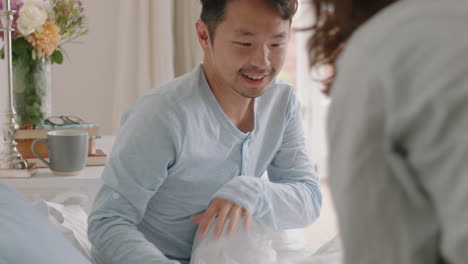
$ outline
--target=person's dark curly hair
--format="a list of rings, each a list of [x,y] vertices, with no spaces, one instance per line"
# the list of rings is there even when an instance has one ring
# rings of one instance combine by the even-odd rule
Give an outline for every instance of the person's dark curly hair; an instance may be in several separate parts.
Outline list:
[[[200,19],[208,26],[209,35],[213,45],[214,37],[217,25],[223,21],[225,17],[225,7],[228,0],[201,0],[202,8]],[[297,10],[298,4],[297,0],[264,0],[272,6],[276,8],[283,19],[291,21],[293,16]]]
[[[315,12],[315,22],[311,28],[313,33],[308,42],[308,49],[310,62],[310,66],[314,68],[318,66],[331,66],[333,75],[323,80],[325,87],[324,92],[329,95],[331,84],[332,84],[336,74],[335,64],[347,41],[357,28],[381,10],[399,0],[310,0]]]

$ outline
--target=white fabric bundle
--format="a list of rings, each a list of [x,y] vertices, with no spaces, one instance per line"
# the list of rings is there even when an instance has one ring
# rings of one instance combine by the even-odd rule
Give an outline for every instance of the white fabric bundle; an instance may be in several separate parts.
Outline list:
[[[231,237],[226,236],[226,230],[224,230],[223,235],[218,241],[214,239],[213,231],[216,221],[213,221],[211,226],[205,237],[199,242],[197,233],[192,253],[191,264],[252,264],[276,264],[277,257],[276,252],[272,247],[272,232],[267,229],[264,225],[257,221],[253,221],[250,230],[246,231],[240,225]]]
[[[76,192],[66,192],[58,195],[50,201],[45,201],[41,199],[37,199],[33,204],[35,208],[48,217],[50,223],[58,229],[65,237],[69,241],[87,258],[90,259],[91,244],[88,239],[87,234],[87,215],[82,207],[88,200],[87,196]]]
[[[318,248],[305,243],[302,230],[294,230],[275,232],[271,230],[259,221],[254,220],[248,231],[245,231],[240,225],[231,237],[227,237],[225,229],[222,237],[218,240],[214,239],[213,231],[216,221],[213,221],[207,234],[204,238],[200,240],[197,233],[194,243],[192,254],[191,264],[255,264],[259,263],[266,264],[342,264],[342,249],[340,240],[338,236],[329,241]]]

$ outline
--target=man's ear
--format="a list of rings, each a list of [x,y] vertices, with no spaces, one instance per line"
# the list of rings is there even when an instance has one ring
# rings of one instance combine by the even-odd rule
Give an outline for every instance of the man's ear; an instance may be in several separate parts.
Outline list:
[[[211,49],[211,42],[208,30],[206,23],[201,20],[197,20],[196,25],[195,23],[196,28],[197,36],[200,44],[203,50],[206,52]]]

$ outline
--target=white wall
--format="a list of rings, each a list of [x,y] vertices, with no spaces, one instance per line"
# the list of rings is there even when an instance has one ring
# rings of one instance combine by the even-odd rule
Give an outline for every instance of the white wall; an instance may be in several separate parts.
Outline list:
[[[60,65],[54,65],[52,69],[52,111],[54,115],[76,115],[88,122],[97,122],[101,124],[101,133],[105,135],[111,133],[112,89],[114,85],[115,43],[117,29],[116,25],[118,6],[114,0],[83,0],[84,8],[88,18],[89,30],[88,35],[81,37],[74,43],[69,43],[63,47],[65,51],[64,63]],[[7,101],[6,75],[6,68],[4,60],[0,60],[0,113],[5,114]]]
[[[76,115],[88,122],[97,122],[101,124],[101,131],[103,135],[111,133],[112,91],[114,84],[115,44],[116,34],[118,30],[116,26],[118,7],[114,0],[83,0],[84,8],[88,18],[89,34],[77,40],[82,43],[70,43],[64,46],[67,55],[62,65],[54,65],[52,71],[52,110],[54,115]]]
[[[117,34],[126,34],[117,28],[119,16],[119,6],[126,6],[121,3],[138,3],[134,0],[82,0],[89,23],[89,34],[77,40],[78,44],[69,43],[63,47],[66,56],[62,65],[52,65],[52,115],[75,115],[81,117],[87,122],[99,122],[102,128],[101,133],[105,135],[112,133],[112,124],[114,92],[116,85],[116,76],[117,48]],[[182,44],[189,40],[197,39],[194,37],[185,37],[190,32],[194,36],[192,19],[194,22],[198,17],[199,11],[193,13],[194,8],[200,10],[199,0],[181,0],[176,2],[175,7],[181,9],[180,17],[171,22],[179,26],[189,19],[190,27],[184,27],[174,36],[176,40],[175,47],[181,51],[169,56],[174,56],[177,75],[191,71],[193,66],[190,60],[186,58],[186,52],[192,48]],[[7,99],[1,93],[7,92],[5,79],[0,76],[0,100]],[[5,104],[0,101],[0,111]],[[188,70],[185,64],[191,64]],[[180,65],[176,62],[183,59]],[[167,26],[159,23],[159,27]],[[157,0],[162,2],[171,0]],[[197,57],[195,62],[201,59]],[[140,30],[135,27],[135,31]]]
[[[328,109],[329,100],[320,91],[322,84],[318,80],[323,78],[323,72],[317,72],[317,70],[310,71],[307,48],[307,42],[313,31],[308,31],[299,31],[296,33],[297,57],[296,65],[297,73],[297,81],[298,95],[302,105],[304,124],[304,130],[308,144],[308,149],[312,159],[317,167],[318,173],[321,178],[326,178],[328,174],[327,168],[328,152],[328,147],[326,143],[326,126],[325,122]],[[306,28],[313,24],[314,20],[310,15],[313,11],[310,1],[302,0],[299,7],[298,13],[295,20],[297,28]]]

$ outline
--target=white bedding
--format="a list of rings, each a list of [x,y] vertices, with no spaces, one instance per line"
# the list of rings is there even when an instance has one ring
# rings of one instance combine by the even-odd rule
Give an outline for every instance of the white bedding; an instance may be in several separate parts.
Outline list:
[[[322,245],[307,245],[302,238],[303,234],[299,230],[288,232],[274,232],[255,220],[247,233],[239,228],[231,238],[224,237],[217,241],[212,240],[212,229],[215,223],[214,221],[207,235],[204,239],[195,238],[191,264],[318,264],[342,264],[342,249],[340,240],[337,236]],[[87,216],[82,207],[86,205],[87,199],[83,194],[75,193],[62,193],[50,201],[38,200],[33,203],[35,208],[48,216],[49,222],[57,228],[86,258],[90,259],[90,251],[91,245],[87,238]]]
[[[88,201],[87,195],[75,192],[64,192],[49,201],[45,201],[40,198],[33,202],[33,206],[46,216],[51,224],[64,235],[64,237],[88,259],[91,259],[90,250],[91,252],[91,244],[88,239],[87,234],[87,214],[83,209]]]
[[[253,221],[251,228],[247,232],[240,228],[238,228],[231,238],[224,236],[218,240],[214,240],[212,232],[215,222],[214,220],[205,238],[199,239],[197,234],[193,247],[191,264],[255,264],[259,263],[266,264],[342,264],[342,249],[340,240],[338,236],[335,237],[321,246],[305,245],[299,246],[296,244],[291,247],[285,247],[283,241],[278,241],[277,233],[270,230],[258,221]]]
[[[0,264],[23,263],[48,264],[55,263],[80,264],[90,264],[90,262],[63,237],[60,232],[49,223],[47,218],[42,215],[31,205],[30,201],[25,198],[19,193],[9,186],[0,180]]]
[[[311,255],[295,263],[296,264],[343,264],[342,258],[343,258],[341,242],[338,236],[337,236],[332,239],[324,244],[317,250]]]

